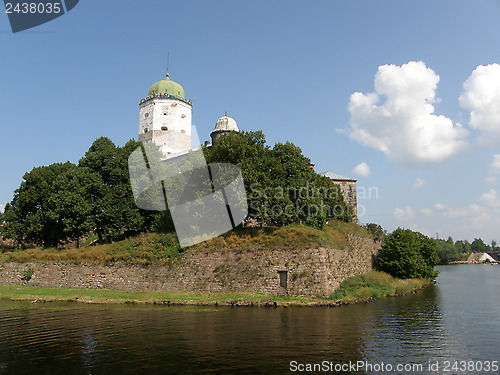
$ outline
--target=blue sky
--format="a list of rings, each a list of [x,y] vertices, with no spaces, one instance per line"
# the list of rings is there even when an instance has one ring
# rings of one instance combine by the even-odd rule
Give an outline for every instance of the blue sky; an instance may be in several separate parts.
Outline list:
[[[145,96],[150,85],[164,77],[167,55],[170,51],[170,78],[182,84],[188,98],[194,101],[193,121],[202,139],[208,139],[216,120],[227,111],[244,130],[264,130],[269,144],[290,141],[301,147],[320,172],[329,170],[359,179],[361,222],[377,222],[390,231],[399,226],[422,231],[428,235],[472,240],[477,237],[500,240],[500,112],[500,1],[348,1],[290,0],[238,1],[82,0],[71,12],[49,23],[12,35],[6,15],[0,16],[0,109],[2,136],[0,151],[0,206],[9,202],[24,173],[37,166],[66,161],[77,162],[96,138],[104,135],[121,145],[138,134],[138,101]]]

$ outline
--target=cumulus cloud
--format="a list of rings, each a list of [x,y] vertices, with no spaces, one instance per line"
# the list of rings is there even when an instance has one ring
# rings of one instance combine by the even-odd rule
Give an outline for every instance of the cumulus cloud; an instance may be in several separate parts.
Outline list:
[[[500,154],[495,154],[493,155],[493,159],[491,162],[489,166],[489,170],[490,174],[499,174],[500,172]]]
[[[417,178],[415,182],[412,185],[413,188],[417,189],[421,188],[424,184],[425,183],[423,179],[421,178]]]
[[[442,211],[447,209],[447,206],[443,204],[439,203],[436,203],[434,206],[436,210]]]
[[[361,163],[357,165],[352,169],[351,173],[357,176],[364,177],[370,176],[371,170],[369,166],[366,162],[361,162]]]
[[[489,184],[493,184],[497,182],[497,177],[491,176],[489,176],[484,179],[485,184],[486,183]]]
[[[495,208],[500,207],[500,198],[499,198],[496,190],[492,189],[491,190],[481,195],[480,200],[482,203],[489,207],[493,207]]]
[[[439,76],[421,61],[417,62],[412,61],[401,66],[391,65],[384,65],[379,67],[374,81],[375,92],[367,94],[357,92],[351,95],[348,108],[350,115],[348,134],[350,138],[365,146],[373,148],[382,152],[391,160],[401,165],[425,165],[440,162],[453,156],[465,148],[467,132],[460,124],[454,124],[451,119],[441,115],[435,115],[433,103],[437,102],[436,93]]]
[[[4,206],[0,204],[0,213],[3,213],[4,211]]]
[[[462,207],[454,208],[447,208],[445,212],[444,211],[444,215],[450,218],[467,217],[469,217],[481,215],[485,213],[486,211],[485,207],[480,205],[474,204],[470,204],[470,205]]]
[[[433,210],[429,208],[422,208],[424,209],[420,209],[420,212],[425,215],[428,216],[434,215],[433,214]]]
[[[413,209],[409,206],[407,206],[403,208],[395,208],[393,214],[394,218],[398,220],[407,220],[413,218],[414,214],[414,213]]]
[[[477,67],[463,84],[463,92],[459,99],[460,105],[465,109],[470,110],[470,126],[485,132],[480,136],[480,140],[496,144],[500,143],[500,64],[491,64],[485,66],[481,65]]]

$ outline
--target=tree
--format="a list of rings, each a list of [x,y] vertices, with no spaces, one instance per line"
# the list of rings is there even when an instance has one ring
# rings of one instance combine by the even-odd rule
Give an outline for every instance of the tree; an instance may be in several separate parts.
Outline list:
[[[475,238],[471,245],[471,251],[475,253],[482,253],[486,252],[490,250],[489,246],[485,244],[483,240],[480,238]]]
[[[96,225],[93,214],[95,207],[98,203],[104,187],[101,177],[88,168],[74,166],[60,175],[53,181],[52,188],[52,194],[47,198],[51,206],[54,210],[54,214],[58,222],[62,224],[62,231],[60,234],[60,241],[75,241],[79,247],[79,240],[94,229]]]
[[[456,261],[461,259],[461,255],[459,251],[459,247],[457,247],[450,236],[447,240],[436,240],[436,248],[437,254],[439,258],[439,264],[447,264],[451,262]]]
[[[128,170],[128,157],[135,148],[140,146],[140,142],[130,141],[122,148],[117,147],[109,138],[101,137],[94,142],[79,163],[79,168],[87,168],[100,176],[103,185],[93,202],[92,218],[95,225],[94,231],[100,243],[107,242],[113,239],[124,231],[139,231],[143,229],[144,219],[134,202],[130,185]]]
[[[367,229],[372,235],[375,241],[382,241],[385,237],[386,236],[386,232],[381,225],[374,223],[368,223],[363,225],[363,227]]]
[[[326,177],[318,175],[310,166],[310,159],[304,156],[300,148],[289,142],[276,144],[272,149],[265,145],[265,138],[262,132],[233,132],[220,137],[213,146],[204,149],[207,162],[231,163],[239,166],[242,172],[247,196],[250,217],[265,225],[285,225],[295,223],[300,223],[320,228],[330,219],[337,219],[347,221],[352,220],[352,212],[344,201],[339,186]]]
[[[96,226],[92,214],[97,200],[103,188],[103,184],[99,176],[87,168],[81,168],[69,162],[63,164],[58,163],[47,166],[34,168],[31,172],[24,175],[22,184],[16,192],[13,200],[9,205],[3,220],[5,224],[2,231],[5,237],[14,239],[21,244],[31,243],[47,247],[55,247],[65,242],[78,240]]]
[[[436,241],[420,233],[405,229],[398,228],[386,237],[378,256],[377,261],[377,268],[381,271],[385,272],[395,277],[404,279],[409,278],[425,278],[434,279],[439,273],[433,270],[439,259],[436,252]]]
[[[457,249],[459,254],[471,253],[471,245],[469,241],[465,240],[458,240],[460,241],[456,241],[455,246]]]

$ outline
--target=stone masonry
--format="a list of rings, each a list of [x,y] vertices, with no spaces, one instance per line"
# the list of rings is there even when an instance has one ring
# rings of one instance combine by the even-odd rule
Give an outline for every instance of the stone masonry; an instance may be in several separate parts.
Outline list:
[[[178,260],[169,265],[149,265],[145,266],[120,264],[71,264],[7,263],[0,265],[0,284],[17,284],[26,283],[30,285],[48,287],[95,288],[153,291],[171,291],[190,290],[214,292],[239,291],[252,291],[263,292],[279,295],[286,294],[320,296],[327,296],[337,289],[341,282],[351,276],[368,272],[372,269],[373,258],[378,250],[379,244],[368,238],[352,236],[348,239],[351,245],[341,249],[328,248],[306,249],[273,249],[202,251],[188,251]],[[33,269],[33,275],[27,283],[23,279],[27,269]]]

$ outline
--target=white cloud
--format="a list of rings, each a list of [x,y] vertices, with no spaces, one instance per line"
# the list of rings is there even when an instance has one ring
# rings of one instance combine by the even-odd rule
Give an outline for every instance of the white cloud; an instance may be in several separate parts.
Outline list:
[[[403,208],[395,208],[393,214],[394,218],[398,220],[407,220],[413,218],[414,214],[414,213],[413,209],[409,206],[407,206]]]
[[[470,126],[485,132],[479,137],[484,142],[500,144],[500,64],[491,64],[486,66],[481,65],[477,67],[463,84],[463,92],[459,99],[460,105],[471,112],[470,117]]]
[[[495,154],[493,155],[493,159],[491,162],[489,166],[489,170],[490,174],[499,174],[500,172],[500,154]]]
[[[447,209],[446,205],[440,203],[436,203],[434,206],[436,210],[442,211]]]
[[[444,211],[444,215],[450,218],[467,217],[478,216],[486,212],[485,207],[476,204],[472,204],[467,206],[455,208],[447,208],[445,212]]]
[[[0,205],[0,213],[3,213],[4,211],[4,206],[2,205]]]
[[[418,210],[423,214],[427,216],[430,216],[434,214],[432,213],[434,213],[432,209],[428,208],[425,208]]]
[[[357,165],[352,169],[351,173],[357,176],[364,177],[370,176],[371,170],[369,166],[366,162],[361,162],[361,163]]]
[[[424,184],[425,183],[423,179],[421,178],[417,178],[415,182],[412,185],[413,188],[417,189],[421,188]]]
[[[493,184],[497,182],[497,177],[491,176],[489,176],[484,179],[485,184],[486,183],[489,184]]]
[[[500,207],[500,199],[497,194],[496,190],[492,189],[491,190],[481,195],[480,200],[482,203],[489,207]]]
[[[410,62],[401,66],[391,65],[384,65],[379,67],[375,77],[375,92],[367,94],[357,92],[351,95],[348,109],[351,115],[349,122],[350,128],[348,133],[351,138],[363,145],[374,148],[382,152],[391,160],[401,165],[424,165],[440,162],[453,156],[466,147],[465,138],[468,132],[458,124],[454,125],[451,119],[441,115],[435,115],[433,103],[437,101],[436,92],[439,76],[426,66],[424,62]],[[384,99],[383,103],[377,104]]]

